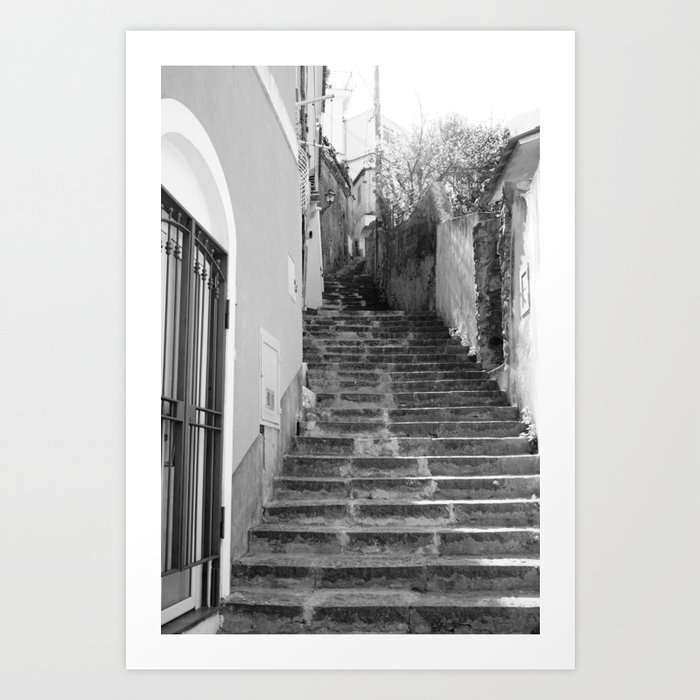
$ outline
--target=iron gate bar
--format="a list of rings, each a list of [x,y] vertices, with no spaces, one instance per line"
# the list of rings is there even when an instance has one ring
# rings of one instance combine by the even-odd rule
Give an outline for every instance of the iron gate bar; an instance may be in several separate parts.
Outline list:
[[[170,215],[161,221],[167,226],[167,252],[165,264],[167,312],[164,323],[164,345],[162,418],[170,445],[177,447],[174,458],[165,462],[168,482],[173,479],[171,500],[169,483],[165,504],[166,510],[172,504],[172,519],[169,510],[164,517],[167,555],[162,576],[208,562],[215,562],[205,570],[217,571],[220,546],[222,441],[226,282],[225,271],[226,253],[162,187],[162,210]],[[180,265],[172,263],[177,275],[175,301],[170,301],[171,283],[170,253],[179,246],[180,234],[182,238]],[[218,589],[215,577],[205,574],[205,582],[213,589],[205,591],[208,599]],[[176,343],[167,337],[177,338],[176,357],[168,366],[166,350]],[[171,314],[170,303],[177,307]],[[174,375],[167,377],[168,367]],[[168,325],[172,317],[174,328]]]

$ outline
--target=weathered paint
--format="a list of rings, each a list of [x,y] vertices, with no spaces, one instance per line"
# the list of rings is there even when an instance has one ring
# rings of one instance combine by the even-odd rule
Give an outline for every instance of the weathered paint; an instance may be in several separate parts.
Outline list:
[[[450,328],[454,328],[464,344],[472,348],[477,347],[477,307],[475,275],[473,230],[479,219],[478,213],[443,221],[437,229],[436,266],[436,309],[444,321]]]
[[[301,420],[301,400],[302,372],[301,368],[284,394],[281,403],[281,422],[280,429],[265,427],[263,434],[258,433],[253,443],[239,464],[232,477],[231,519],[232,527],[231,558],[235,559],[241,556],[248,550],[248,530],[261,520],[263,505],[271,499],[274,479],[280,472],[283,456],[288,450],[296,433],[296,423]]]

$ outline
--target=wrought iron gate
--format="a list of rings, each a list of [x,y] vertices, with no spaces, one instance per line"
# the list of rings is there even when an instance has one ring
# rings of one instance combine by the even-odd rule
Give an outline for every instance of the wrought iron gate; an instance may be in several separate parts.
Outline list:
[[[161,576],[203,565],[202,591],[205,605],[218,601],[218,562],[221,534],[221,472],[222,452],[224,349],[226,318],[226,254],[166,190],[162,188],[161,237],[162,336],[161,457],[162,511]]]

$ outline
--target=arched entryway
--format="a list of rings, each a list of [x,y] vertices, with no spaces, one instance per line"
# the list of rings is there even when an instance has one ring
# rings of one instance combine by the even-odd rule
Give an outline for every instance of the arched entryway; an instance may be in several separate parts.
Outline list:
[[[215,148],[203,125],[185,105],[173,99],[163,99],[161,138],[161,239],[162,359],[161,522],[162,624],[192,609],[215,604],[228,591],[229,547],[229,515],[221,507],[230,502],[235,331],[234,309],[236,258],[235,225],[230,197],[224,173]]]

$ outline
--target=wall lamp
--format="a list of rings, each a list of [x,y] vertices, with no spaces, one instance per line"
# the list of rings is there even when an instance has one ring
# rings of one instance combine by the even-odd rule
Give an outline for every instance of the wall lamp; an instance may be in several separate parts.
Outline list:
[[[336,195],[335,190],[330,189],[326,192],[325,197],[327,204],[322,208],[320,213],[322,213],[331,206],[335,199]]]

